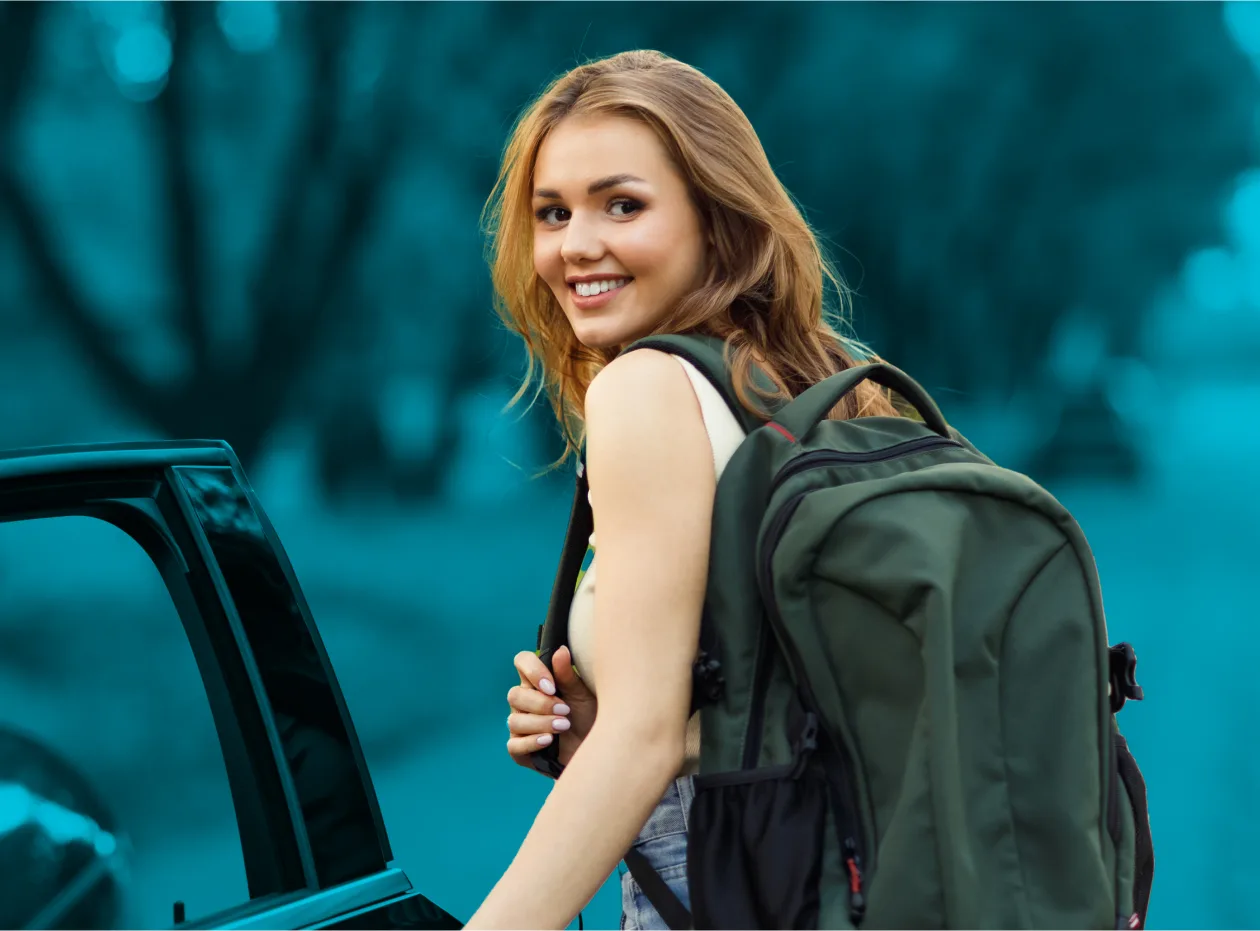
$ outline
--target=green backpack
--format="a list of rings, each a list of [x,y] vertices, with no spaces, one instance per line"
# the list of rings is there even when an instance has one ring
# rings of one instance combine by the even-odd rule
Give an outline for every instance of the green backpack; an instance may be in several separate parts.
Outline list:
[[[1139,928],[1144,924],[1154,866],[1144,781],[1113,716],[1128,698],[1141,699],[1131,646],[1109,648],[1095,564],[1080,527],[1054,497],[1023,475],[998,467],[947,425],[935,403],[914,380],[887,364],[857,366],[808,389],[763,422],[737,402],[717,339],[672,336],[643,339],[627,349],[654,348],[687,358],[716,386],[749,434],[726,466],[716,491],[708,583],[692,702],[701,712],[701,757],[688,829],[689,911],[634,850],[625,861],[670,928]],[[582,474],[540,651],[545,662],[566,639],[568,609],[592,524]],[[895,391],[923,417],[826,420],[828,412],[864,378]],[[536,754],[537,769],[558,776],[554,747]]]

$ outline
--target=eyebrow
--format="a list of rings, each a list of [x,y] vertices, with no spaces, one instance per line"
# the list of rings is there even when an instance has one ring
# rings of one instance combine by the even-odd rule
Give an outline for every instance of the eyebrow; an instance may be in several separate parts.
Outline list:
[[[588,195],[593,195],[605,190],[627,183],[647,183],[643,178],[627,173],[621,173],[596,180],[589,185],[587,191]],[[553,189],[545,189],[541,188],[535,190],[534,197],[544,199],[558,200],[562,199],[560,193]]]

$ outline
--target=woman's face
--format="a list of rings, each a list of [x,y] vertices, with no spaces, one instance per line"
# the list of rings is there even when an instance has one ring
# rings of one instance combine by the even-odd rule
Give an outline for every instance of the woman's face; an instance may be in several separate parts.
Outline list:
[[[619,347],[651,332],[685,295],[703,284],[707,248],[702,225],[684,182],[652,128],[638,121],[617,117],[567,118],[557,125],[541,144],[534,169],[534,262],[537,273],[552,290],[580,342],[592,348]]]

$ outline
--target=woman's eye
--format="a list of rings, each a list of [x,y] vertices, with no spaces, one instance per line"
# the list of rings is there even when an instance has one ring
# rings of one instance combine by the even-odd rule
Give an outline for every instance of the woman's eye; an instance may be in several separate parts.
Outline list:
[[[642,203],[629,198],[621,198],[612,202],[609,208],[615,210],[620,207],[625,208],[626,212],[619,214],[615,214],[623,217],[629,215],[642,209],[644,205]]]
[[[537,220],[548,225],[564,222],[568,217],[568,212],[565,208],[555,205],[550,205],[538,209],[534,214]],[[640,202],[631,198],[618,198],[610,203],[609,208],[615,217],[627,217],[643,209],[644,205]]]
[[[552,211],[561,211],[564,209],[554,205],[541,208],[534,213],[538,220],[545,223],[559,222],[560,221],[552,219]]]

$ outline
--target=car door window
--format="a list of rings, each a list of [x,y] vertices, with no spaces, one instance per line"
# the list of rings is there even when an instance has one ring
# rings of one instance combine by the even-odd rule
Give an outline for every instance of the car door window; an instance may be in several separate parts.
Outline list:
[[[0,927],[163,927],[173,923],[173,902],[181,899],[191,920],[249,900],[240,840],[223,755],[200,674],[177,611],[152,560],[129,535],[102,520],[76,516],[0,523],[0,837]],[[80,897],[61,896],[80,874],[102,873]]]
[[[193,513],[199,521],[238,616],[269,702],[304,822],[320,887],[334,886],[384,869],[390,853],[382,848],[383,832],[374,800],[364,792],[362,754],[346,728],[346,713],[338,689],[332,687],[329,663],[318,642],[288,563],[276,552],[264,526],[265,516],[256,509],[229,468],[183,467],[175,470]]]
[[[198,840],[196,861],[184,864],[154,848],[153,861],[123,895],[122,919],[129,925],[181,924],[187,928],[336,926],[345,921],[455,928],[458,921],[417,893],[403,871],[390,865],[392,853],[359,742],[326,652],[284,550],[229,447],[218,441],[114,443],[0,452],[0,525],[19,528],[100,518],[110,554],[137,544],[162,584],[147,580],[151,601],[164,588],[193,661],[181,668],[169,661],[162,637],[145,637],[134,648],[153,668],[114,662],[127,684],[115,690],[89,677],[88,702],[107,693],[123,702],[112,719],[77,713],[85,696],[64,692],[68,707],[61,742],[68,772],[102,763],[72,735],[93,731],[88,747],[105,744],[139,774],[133,780],[105,779],[153,806],[170,795],[165,822],[175,833],[205,821],[223,828],[218,846]],[[106,807],[77,799],[67,810],[82,830],[73,856],[40,858],[9,844],[18,871],[58,873],[61,885],[77,890],[103,870],[120,890],[122,819],[87,813]],[[157,749],[134,739],[141,701],[129,697],[146,674],[155,680],[149,700],[162,704],[171,677],[205,702],[212,726],[173,731]],[[197,792],[173,790],[179,741],[195,740],[197,734],[216,737],[230,804],[211,812]],[[125,592],[145,590],[145,581],[123,582],[106,559],[83,555],[84,535],[76,530],[72,540],[21,571],[31,578],[53,579],[55,611],[74,601],[61,586],[76,584],[61,564],[74,561]],[[127,623],[132,610],[102,608],[110,599],[78,587],[93,638],[70,637],[102,669],[113,654],[92,645]],[[207,866],[207,857],[229,851],[239,854],[242,868],[232,875]],[[42,747],[58,738],[49,716],[35,713],[26,731],[42,726],[52,734],[34,741]],[[35,549],[17,541],[10,549],[28,559]],[[9,816],[17,831],[29,829],[32,819]],[[42,926],[59,926],[42,911],[35,916]],[[74,926],[101,925],[101,920],[75,918]],[[38,838],[47,848],[55,832],[48,828]],[[139,842],[132,842],[133,860],[142,864]],[[0,877],[10,870],[0,847]],[[74,897],[67,892],[53,903],[59,908]],[[188,700],[169,699],[170,708],[182,709]],[[0,794],[0,839],[6,831]],[[83,872],[84,855],[96,871]],[[124,533],[110,538],[108,524]],[[202,767],[190,779],[207,777]]]

